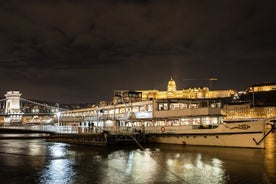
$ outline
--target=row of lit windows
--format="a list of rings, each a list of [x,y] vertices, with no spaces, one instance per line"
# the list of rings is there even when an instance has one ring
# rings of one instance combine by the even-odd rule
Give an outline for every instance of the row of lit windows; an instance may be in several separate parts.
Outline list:
[[[104,114],[107,115],[121,114],[125,114],[127,112],[152,112],[153,106],[150,104],[146,105],[140,106],[124,107],[112,109],[104,109],[92,111],[86,112],[72,113],[66,114],[62,114],[63,117],[70,116],[76,116],[74,117],[83,116],[96,116]]]
[[[159,111],[166,110],[180,110],[190,108],[198,108],[199,106],[198,104],[194,104],[178,103],[159,103],[158,105],[158,109]]]
[[[145,126],[176,126],[185,125],[190,126],[188,125],[195,126],[207,126],[211,125],[212,126],[216,126],[221,123],[222,123],[222,118],[216,117],[192,117],[190,118],[183,118],[171,120],[162,120],[151,122],[152,121],[145,122]]]
[[[189,109],[194,108],[198,108],[203,105],[201,105],[193,103],[188,103],[190,104],[184,103],[159,103],[158,105],[158,109],[159,111],[166,110],[181,110],[189,108]],[[215,108],[221,108],[221,103],[214,103],[210,104],[210,107]],[[205,107],[206,106],[207,108],[207,105],[203,106]]]

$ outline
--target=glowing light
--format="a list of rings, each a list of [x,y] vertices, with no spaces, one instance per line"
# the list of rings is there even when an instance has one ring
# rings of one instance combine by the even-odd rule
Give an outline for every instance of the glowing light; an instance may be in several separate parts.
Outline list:
[[[73,168],[73,166],[72,168],[73,162],[68,159],[64,158],[67,154],[65,144],[60,143],[56,143],[49,148],[50,153],[53,157],[54,159],[50,161],[50,162],[47,167],[46,167],[42,170],[42,174],[40,178],[40,183],[74,183],[74,177],[76,173]]]

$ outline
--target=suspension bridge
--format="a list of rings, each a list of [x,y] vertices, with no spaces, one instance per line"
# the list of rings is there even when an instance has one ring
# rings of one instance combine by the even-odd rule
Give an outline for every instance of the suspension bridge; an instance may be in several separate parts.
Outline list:
[[[31,138],[35,135],[35,138],[42,138],[47,137],[47,141],[53,141],[83,144],[99,145],[103,146],[112,143],[131,141],[136,141],[143,138],[141,133],[137,133],[138,130],[126,127],[120,127],[120,129],[106,129],[102,127],[90,126],[90,121],[88,126],[83,126],[80,119],[77,120],[78,125],[72,125],[60,126],[59,121],[60,111],[65,110],[60,108],[58,104],[55,106],[22,98],[20,91],[8,91],[5,95],[6,99],[0,99],[0,116],[2,119],[2,126],[0,126],[0,138],[8,139],[21,138]],[[110,134],[106,134],[107,130]]]
[[[22,123],[41,123],[46,122],[44,123],[49,123],[53,122],[59,112],[64,109],[59,108],[59,104],[50,105],[48,104],[30,100],[21,97],[22,94],[18,91],[8,91],[5,95],[6,98],[2,99],[0,99],[0,121],[5,125],[16,125]]]

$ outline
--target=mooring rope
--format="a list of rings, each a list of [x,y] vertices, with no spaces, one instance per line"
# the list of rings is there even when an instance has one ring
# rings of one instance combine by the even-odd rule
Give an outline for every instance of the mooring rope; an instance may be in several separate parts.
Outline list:
[[[154,158],[151,153],[146,150],[137,140],[134,136],[130,135],[130,136],[137,144],[141,149],[143,151],[149,155],[154,161],[164,169],[166,170],[177,178],[184,183],[189,183],[187,182],[182,178],[178,175],[173,172],[169,169],[163,164]]]

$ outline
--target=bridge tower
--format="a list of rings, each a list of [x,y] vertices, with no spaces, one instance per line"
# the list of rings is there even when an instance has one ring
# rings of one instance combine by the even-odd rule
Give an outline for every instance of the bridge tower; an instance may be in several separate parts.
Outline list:
[[[6,99],[5,112],[8,116],[4,118],[4,122],[7,123],[17,122],[21,122],[23,113],[21,112],[20,105],[20,97],[22,94],[18,91],[8,91],[5,95]]]

